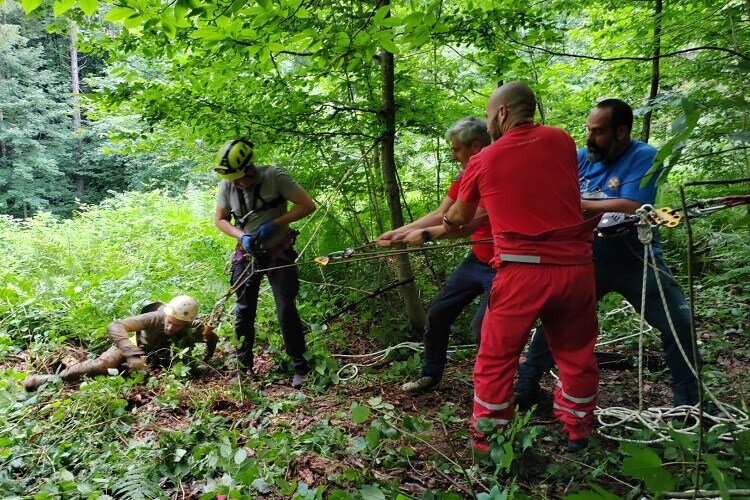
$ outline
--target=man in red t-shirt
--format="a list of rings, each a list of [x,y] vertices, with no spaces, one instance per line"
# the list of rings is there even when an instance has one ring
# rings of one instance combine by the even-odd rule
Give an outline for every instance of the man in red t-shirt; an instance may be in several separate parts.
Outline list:
[[[425,351],[423,368],[420,376],[402,386],[402,390],[409,392],[425,390],[439,384],[447,361],[447,352],[451,327],[461,312],[478,296],[485,294],[472,322],[472,329],[478,343],[488,294],[496,271],[489,264],[493,254],[492,245],[485,242],[472,245],[472,250],[451,275],[429,308],[427,325],[424,334]],[[377,245],[388,246],[400,242],[417,245],[436,238],[442,238],[445,232],[442,226],[442,218],[457,199],[464,170],[471,157],[491,142],[485,122],[474,117],[466,117],[453,124],[444,135],[451,145],[453,159],[460,164],[460,169],[441,205],[434,211],[407,225],[385,233],[378,238]],[[451,234],[452,238],[471,236],[473,242],[491,238],[490,226],[484,208],[475,209],[475,219]]]
[[[489,448],[485,435],[478,431],[475,424],[479,418],[490,419],[498,428],[507,425],[513,416],[513,383],[520,355],[535,321],[540,318],[546,329],[549,344],[560,371],[560,383],[556,390],[554,409],[568,436],[568,448],[574,452],[587,444],[596,405],[599,374],[594,352],[598,327],[595,306],[595,288],[591,246],[593,221],[584,222],[580,203],[576,149],[573,139],[561,129],[534,124],[535,98],[532,89],[520,82],[511,82],[500,87],[492,95],[487,106],[488,127],[494,143],[472,158],[466,170],[457,200],[443,219],[447,233],[471,220],[481,198],[490,218],[496,255],[493,264],[497,269],[481,333],[482,337],[474,372],[474,407],[471,422],[475,449],[486,452]]]

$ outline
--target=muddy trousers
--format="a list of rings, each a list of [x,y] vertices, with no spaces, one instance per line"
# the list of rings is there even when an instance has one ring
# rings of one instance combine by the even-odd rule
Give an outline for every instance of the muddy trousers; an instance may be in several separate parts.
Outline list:
[[[645,320],[651,326],[659,330],[663,348],[664,357],[669,370],[669,383],[673,392],[674,405],[696,405],[698,400],[698,382],[690,367],[695,365],[692,361],[697,353],[698,371],[703,364],[699,354],[694,351],[691,333],[690,311],[680,287],[672,275],[661,254],[656,256],[660,282],[664,291],[667,307],[677,334],[677,341],[672,333],[657,285],[654,270],[649,266],[646,285],[646,301]],[[643,264],[639,261],[625,262],[595,261],[597,298],[613,292],[620,294],[640,313],[641,308],[642,278]],[[519,367],[516,392],[537,391],[542,376],[552,368],[554,364],[543,330],[539,328],[534,336],[527,352],[527,361]],[[680,345],[691,361],[688,365],[680,351]]]
[[[59,376],[64,382],[74,382],[86,376],[90,377],[94,377],[98,375],[107,375],[109,369],[117,369],[123,371],[126,359],[125,353],[116,346],[112,346],[98,357],[70,366],[55,376]],[[24,382],[24,388],[30,391],[34,390],[54,377],[55,375],[47,374],[31,375]]]
[[[477,419],[487,419],[498,428],[509,424],[514,414],[513,398],[513,382],[521,353],[528,339],[529,331],[539,317],[546,328],[547,338],[552,354],[560,369],[560,385],[555,392],[554,412],[570,439],[577,440],[589,436],[597,400],[599,372],[594,353],[598,327],[595,306],[594,273],[593,264],[564,266],[536,264],[504,263],[497,272],[482,327],[482,336],[474,371],[475,394],[470,424],[476,443],[482,443],[485,437],[476,427]]]
[[[235,338],[243,340],[238,350],[238,359],[246,370],[253,370],[253,348],[255,337],[255,323],[261,282],[264,275],[267,276],[273,292],[277,315],[286,351],[291,359],[295,373],[305,375],[308,371],[308,365],[304,355],[306,349],[303,325],[295,303],[299,288],[299,281],[296,267],[285,267],[253,275],[237,288],[237,296],[235,326]],[[269,257],[261,257],[256,260],[256,269],[288,265],[295,262],[297,255],[291,246],[280,254]],[[244,262],[235,262],[232,267],[232,276],[231,283],[234,284],[246,277],[245,269],[248,264]]]

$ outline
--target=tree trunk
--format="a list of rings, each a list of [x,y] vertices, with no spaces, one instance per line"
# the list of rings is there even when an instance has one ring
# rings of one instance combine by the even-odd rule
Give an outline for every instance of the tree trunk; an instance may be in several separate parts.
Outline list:
[[[658,92],[659,85],[660,71],[661,34],[662,26],[662,11],[663,7],[662,0],[655,0],[654,13],[653,51],[651,86],[648,100],[648,104],[651,105]],[[641,138],[642,142],[648,142],[650,134],[650,129],[652,114],[653,111],[649,110],[644,114],[642,127]]]
[[[384,132],[380,143],[383,181],[392,227],[396,228],[402,226],[404,221],[400,203],[400,195],[397,181],[394,148],[395,126],[394,64],[393,54],[385,50],[381,50],[380,57],[382,84],[382,98],[383,108],[381,114],[381,120]],[[406,311],[412,331],[421,333],[424,329],[426,322],[426,313],[419,297],[417,289],[414,283],[410,283],[401,288]],[[399,255],[394,257],[398,280],[410,279],[414,275],[407,255]],[[389,4],[387,0],[383,4]]]
[[[82,143],[82,123],[79,96],[80,92],[79,70],[77,48],[77,25],[73,20],[70,24],[70,53],[71,75],[71,89],[73,109],[73,128],[74,140],[73,149],[74,177],[76,184],[76,194],[78,199],[82,201],[84,194],[84,179],[81,172],[83,150]]]

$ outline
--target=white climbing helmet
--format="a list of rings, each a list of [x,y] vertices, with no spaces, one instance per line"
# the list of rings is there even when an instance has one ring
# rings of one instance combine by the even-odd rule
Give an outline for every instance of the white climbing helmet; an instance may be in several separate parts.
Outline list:
[[[195,320],[198,314],[199,305],[196,299],[186,295],[175,296],[164,308],[165,314],[175,319],[188,322]]]

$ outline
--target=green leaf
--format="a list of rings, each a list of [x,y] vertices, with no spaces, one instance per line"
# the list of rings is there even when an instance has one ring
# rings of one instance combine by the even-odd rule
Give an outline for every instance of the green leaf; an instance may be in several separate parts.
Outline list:
[[[214,26],[206,26],[198,29],[194,31],[190,34],[190,38],[199,38],[208,41],[216,41],[225,39],[229,36],[222,30]]]
[[[176,27],[170,22],[166,20],[162,20],[161,26],[163,31],[167,36],[170,39],[174,39],[176,35]]]
[[[365,440],[369,448],[373,449],[377,447],[380,442],[380,438],[381,434],[379,428],[372,426],[368,431],[365,436]]]
[[[726,478],[723,471],[720,468],[720,464],[718,458],[712,454],[704,454],[703,457],[711,475],[716,482],[718,486],[723,500],[726,500],[730,498],[729,492],[729,488],[726,482]]]
[[[648,489],[654,494],[673,489],[675,484],[675,480],[669,472],[662,468],[662,461],[656,452],[649,448],[637,445],[627,443],[622,445],[622,450],[630,456],[623,461],[622,471],[626,474],[637,479],[644,481]]]
[[[370,409],[365,406],[357,405],[352,409],[351,416],[351,420],[357,424],[361,424],[367,421],[370,415]]]
[[[75,0],[56,0],[53,5],[53,10],[55,17],[57,17],[71,9],[75,5]]]
[[[381,7],[380,7],[375,14],[373,18],[374,25],[375,24],[380,24],[390,10],[390,5],[386,5]]]
[[[360,490],[363,500],[385,500],[385,496],[383,492],[377,486],[369,485],[364,485]]]
[[[256,489],[259,492],[263,494],[270,493],[271,489],[268,483],[262,479],[258,478],[252,481],[252,487]]]
[[[98,0],[78,0],[78,4],[81,9],[85,14],[90,16],[96,12],[98,8],[99,4]]]
[[[640,187],[645,187],[658,172],[658,177],[659,183],[663,183],[666,179],[670,169],[679,159],[681,152],[685,145],[685,141],[689,136],[698,123],[700,116],[693,103],[688,98],[682,98],[681,103],[684,112],[675,121],[672,126],[672,131],[675,135],[659,149],[651,167],[640,183]],[[667,158],[670,158],[669,167],[659,171]]]
[[[390,39],[386,38],[381,38],[380,40],[380,44],[382,48],[391,53],[396,54],[400,51],[399,50],[395,43]]]
[[[243,448],[239,448],[235,454],[233,459],[235,463],[236,464],[240,464],[246,459],[247,455],[247,451]]]
[[[477,430],[483,434],[490,434],[495,430],[496,426],[491,420],[484,418],[478,418],[475,425]]]
[[[42,0],[21,0],[21,3],[24,10],[26,14],[28,14],[32,12],[38,8],[42,3]]]
[[[129,17],[135,13],[133,9],[126,7],[114,7],[105,15],[104,20],[106,21],[113,22],[117,22]]]
[[[252,466],[250,467],[244,467],[235,475],[235,479],[241,484],[246,485],[252,485],[253,481],[258,478],[259,472],[257,467]]]
[[[190,6],[190,0],[178,0],[175,6],[174,11],[174,15],[176,20],[180,21],[184,19]]]

